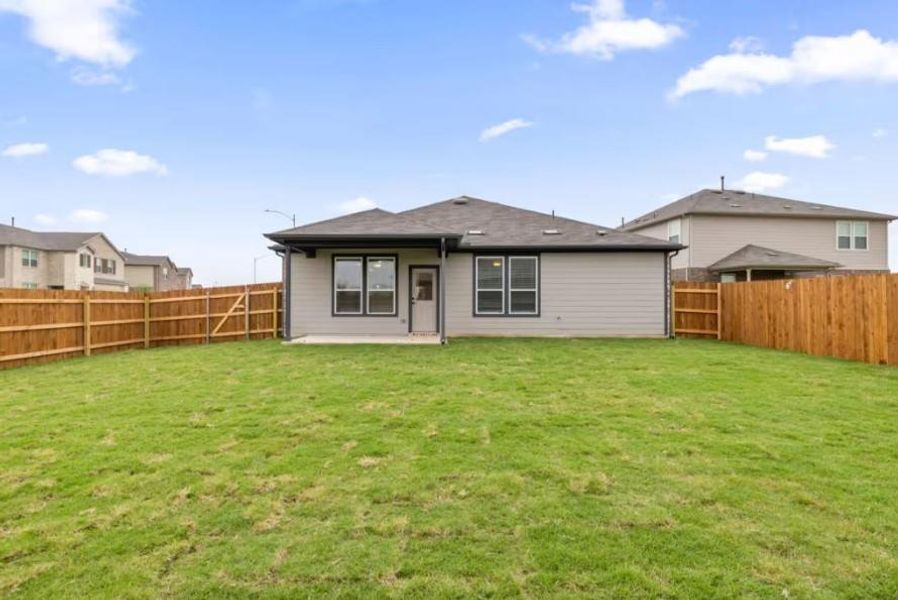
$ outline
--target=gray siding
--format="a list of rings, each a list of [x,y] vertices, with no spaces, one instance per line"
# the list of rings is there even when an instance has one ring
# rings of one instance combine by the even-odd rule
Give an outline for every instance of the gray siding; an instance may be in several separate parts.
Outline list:
[[[836,249],[836,220],[766,217],[740,217],[692,215],[690,267],[706,267],[748,244],[753,244],[840,263],[846,270],[888,270],[888,258],[887,224],[882,221],[869,221],[869,249],[864,251]]]
[[[449,336],[473,335],[602,336],[663,336],[665,325],[664,254],[659,252],[632,253],[542,253],[541,258],[541,314],[537,317],[473,317],[473,255],[465,253],[452,254],[447,258],[446,289],[446,329]],[[315,259],[293,254],[291,269],[291,337],[313,334],[326,335],[405,335],[408,331],[408,267],[412,264],[440,264],[435,250],[406,249],[402,250],[357,250],[319,251]],[[335,317],[331,315],[331,266],[333,253],[398,254],[398,315],[394,317]]]
[[[473,317],[473,256],[469,254],[452,254],[447,266],[449,286],[447,290],[447,332],[449,336],[476,335],[600,336],[663,336],[665,323],[664,294],[664,254],[654,252],[634,253],[542,253],[541,258],[541,308],[539,317]]]
[[[354,250],[318,251],[315,258],[307,258],[300,254],[292,254],[291,287],[291,337],[313,334],[326,335],[403,335],[408,333],[408,267],[412,264],[440,264],[436,250],[418,249],[372,249]],[[332,316],[332,256],[336,254],[398,254],[398,290],[397,301],[398,315],[370,317],[362,316]]]
[[[634,231],[634,233],[658,239],[668,240],[668,224],[670,220],[659,222],[638,230]],[[690,247],[683,249],[675,256],[671,260],[671,268],[676,269],[685,268],[689,266]],[[690,242],[691,216],[677,217],[681,219],[681,238],[680,243],[689,247]]]

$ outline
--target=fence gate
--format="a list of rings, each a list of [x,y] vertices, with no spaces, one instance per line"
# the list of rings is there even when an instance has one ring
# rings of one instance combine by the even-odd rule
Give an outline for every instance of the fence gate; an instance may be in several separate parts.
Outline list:
[[[672,324],[674,335],[684,337],[721,338],[721,283],[678,282],[673,285],[672,294],[673,298],[672,307]]]

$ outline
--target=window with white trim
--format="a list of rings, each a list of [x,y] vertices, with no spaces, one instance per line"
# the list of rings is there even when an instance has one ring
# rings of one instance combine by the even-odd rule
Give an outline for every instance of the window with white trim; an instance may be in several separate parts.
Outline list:
[[[479,315],[500,315],[504,313],[505,275],[505,258],[501,256],[480,256],[476,259],[475,278],[475,313]]]
[[[22,266],[29,267],[38,267],[38,251],[31,249],[22,249]]]
[[[837,249],[842,250],[867,250],[869,246],[868,238],[869,236],[869,227],[867,222],[863,221],[836,221],[836,237]]]
[[[87,253],[80,253],[79,256],[79,266],[83,268],[91,268],[91,255]]]
[[[500,256],[475,256],[474,291],[474,315],[479,316],[537,316],[539,312],[539,256],[498,255]]]
[[[515,315],[520,314],[536,314],[538,310],[538,261],[536,256],[510,256],[508,260],[509,280],[509,314]]]
[[[353,316],[395,316],[397,312],[397,262],[395,256],[335,256],[333,266],[333,315]]]
[[[675,243],[680,243],[681,239],[681,219],[675,219],[668,222],[668,241]]]

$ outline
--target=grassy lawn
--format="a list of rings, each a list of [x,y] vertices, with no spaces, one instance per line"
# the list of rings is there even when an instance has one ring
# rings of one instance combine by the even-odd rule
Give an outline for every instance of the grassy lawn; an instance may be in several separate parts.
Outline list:
[[[898,598],[898,370],[710,342],[545,340],[456,340],[448,347],[283,347],[271,341],[139,351],[0,372],[0,595],[28,598],[270,597],[393,597]]]

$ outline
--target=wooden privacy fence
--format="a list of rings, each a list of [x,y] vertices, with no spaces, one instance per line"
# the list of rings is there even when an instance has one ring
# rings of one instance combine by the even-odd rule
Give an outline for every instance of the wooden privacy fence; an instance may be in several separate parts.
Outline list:
[[[674,285],[674,330],[678,335],[708,337],[765,347],[881,364],[898,365],[898,274],[874,274],[866,275],[717,284],[679,282]],[[706,290],[695,294],[683,290]],[[698,309],[709,312],[690,312]]]
[[[164,345],[206,344],[215,342],[277,337],[282,325],[280,301],[281,283],[144,293],[137,293],[0,289],[0,368],[133,348],[147,348]]]

